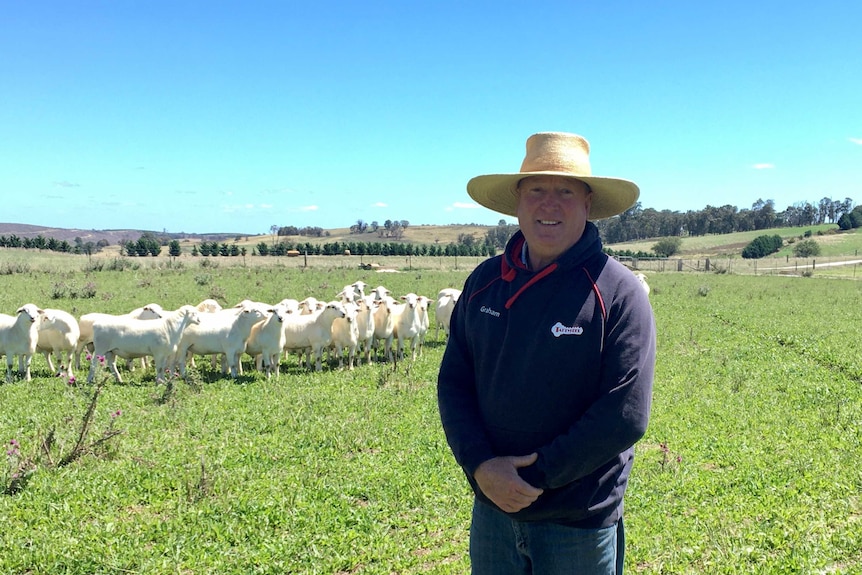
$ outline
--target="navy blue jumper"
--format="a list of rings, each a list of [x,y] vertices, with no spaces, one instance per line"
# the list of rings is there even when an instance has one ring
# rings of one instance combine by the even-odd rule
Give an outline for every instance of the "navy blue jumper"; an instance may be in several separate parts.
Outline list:
[[[455,457],[480,501],[496,507],[480,490],[473,476],[480,463],[497,456],[520,456],[538,452],[536,463],[518,470],[523,480],[545,491],[532,505],[509,516],[521,521],[547,521],[590,529],[613,525],[622,515],[623,498],[633,461],[634,445],[646,432],[650,409],[655,359],[656,327],[648,297],[637,279],[626,267],[603,253],[596,225],[588,221],[582,238],[553,264],[532,272],[524,262],[524,238],[519,230],[510,240],[503,254],[481,263],[468,278],[451,317],[451,331],[438,376],[438,402],[443,429]]]

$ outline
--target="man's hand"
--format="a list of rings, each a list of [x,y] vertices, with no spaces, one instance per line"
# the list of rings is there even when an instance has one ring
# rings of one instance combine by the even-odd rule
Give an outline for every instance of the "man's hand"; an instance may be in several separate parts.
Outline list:
[[[526,456],[509,456],[493,458],[482,463],[475,471],[474,476],[482,492],[503,511],[510,513],[519,511],[529,506],[542,494],[543,490],[537,488],[524,481],[518,474],[517,469],[531,465],[537,460],[537,452]]]

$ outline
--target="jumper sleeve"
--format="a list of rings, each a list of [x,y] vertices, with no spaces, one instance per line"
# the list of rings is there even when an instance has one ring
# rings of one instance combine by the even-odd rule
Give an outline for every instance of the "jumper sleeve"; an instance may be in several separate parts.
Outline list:
[[[544,489],[556,489],[576,481],[592,473],[627,451],[645,434],[650,412],[656,349],[656,328],[648,297],[640,287],[630,283],[627,287],[621,287],[609,309],[605,344],[602,355],[600,392],[597,399],[567,431],[538,450],[539,458],[535,464],[519,471],[527,482]]]
[[[446,437],[457,463],[471,476],[481,463],[495,456],[486,435],[478,404],[473,363],[465,332],[465,310],[469,296],[466,286],[464,291],[453,309],[450,326],[450,335],[443,357],[438,377],[437,393],[439,410],[442,424]]]

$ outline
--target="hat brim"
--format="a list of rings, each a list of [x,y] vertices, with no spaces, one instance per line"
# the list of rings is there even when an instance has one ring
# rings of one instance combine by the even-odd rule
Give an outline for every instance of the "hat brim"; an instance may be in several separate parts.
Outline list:
[[[578,176],[565,172],[542,171],[540,172],[521,172],[514,174],[493,174],[474,177],[467,183],[467,191],[471,198],[481,205],[499,213],[517,217],[518,196],[517,189],[519,181],[526,177],[540,175],[560,176],[575,179],[586,183],[592,191],[591,206],[589,216],[590,221],[608,218],[622,213],[634,205],[639,196],[639,188],[635,183],[628,180],[595,176]]]

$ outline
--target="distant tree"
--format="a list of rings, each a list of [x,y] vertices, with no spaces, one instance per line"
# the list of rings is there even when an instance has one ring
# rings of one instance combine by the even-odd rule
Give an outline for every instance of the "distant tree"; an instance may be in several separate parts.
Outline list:
[[[814,239],[807,239],[794,244],[793,251],[795,256],[798,257],[805,258],[820,255],[821,251],[820,245]]]
[[[779,235],[763,235],[756,238],[749,243],[742,251],[742,257],[748,259],[758,259],[776,252],[782,248],[783,241]]]
[[[682,244],[682,239],[679,237],[673,236],[675,237],[668,237],[660,239],[657,243],[652,246],[652,249],[655,254],[660,257],[670,257],[679,252]]]
[[[169,255],[173,257],[177,257],[181,255],[182,251],[180,243],[178,240],[172,240],[169,244]]]
[[[518,226],[508,224],[505,220],[501,219],[495,227],[486,231],[485,238],[485,242],[495,248],[501,250],[505,248],[506,244],[511,237],[518,230]]]

